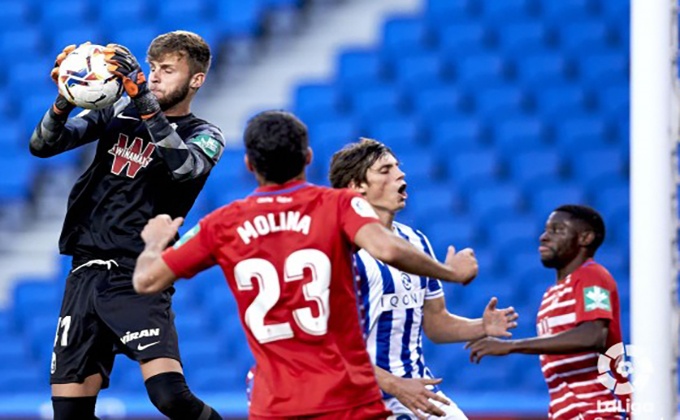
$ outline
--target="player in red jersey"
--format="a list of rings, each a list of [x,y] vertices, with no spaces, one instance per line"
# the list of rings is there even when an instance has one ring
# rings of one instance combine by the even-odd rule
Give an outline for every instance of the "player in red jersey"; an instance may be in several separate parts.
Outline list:
[[[558,208],[549,216],[544,233],[540,237],[539,252],[543,266],[556,269],[558,281],[545,292],[537,317],[538,337],[510,340],[487,338],[468,344],[471,360],[478,363],[484,356],[491,355],[501,356],[512,353],[539,354],[542,369],[550,394],[549,418],[554,419],[601,419],[622,418],[623,413],[612,412],[611,407],[629,407],[627,395],[616,395],[599,381],[598,360],[601,354],[613,346],[622,343],[619,297],[615,281],[605,268],[593,260],[594,254],[605,238],[604,222],[598,212],[586,206],[574,205],[565,205]],[[611,374],[616,375],[616,366],[610,366]]]
[[[170,249],[165,250],[183,220],[161,215],[151,220],[141,235],[147,246],[138,259],[133,282],[138,293],[155,293],[170,287],[177,278],[189,278],[209,267],[219,264],[236,299],[240,318],[257,365],[250,409],[250,418],[378,419],[390,415],[383,404],[363,338],[360,325],[352,264],[352,253],[356,245],[389,264],[420,275],[467,283],[477,274],[477,263],[472,252],[449,250],[445,264],[440,264],[382,226],[372,207],[358,194],[346,189],[336,190],[305,183],[305,166],[311,162],[306,127],[293,115],[279,111],[268,111],[255,116],[245,130],[246,163],[261,185],[252,195],[212,212]]]

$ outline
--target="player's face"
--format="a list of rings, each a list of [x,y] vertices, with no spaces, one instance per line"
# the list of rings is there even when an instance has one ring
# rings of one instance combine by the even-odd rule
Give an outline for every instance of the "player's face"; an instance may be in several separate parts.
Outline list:
[[[542,264],[546,267],[551,268],[562,268],[577,256],[579,249],[579,239],[580,231],[577,225],[568,213],[558,211],[551,213],[546,223],[545,230],[539,237],[540,244],[538,248]]]
[[[187,59],[176,54],[167,54],[157,61],[150,61],[150,73],[148,82],[149,88],[157,98],[162,110],[165,111],[185,100],[189,96],[191,81],[191,76]]]
[[[377,209],[384,210],[393,213],[405,208],[407,198],[406,189],[405,174],[399,167],[399,163],[393,155],[388,153],[379,158],[367,171],[366,177],[368,182],[362,184],[363,190],[362,192],[370,204]]]

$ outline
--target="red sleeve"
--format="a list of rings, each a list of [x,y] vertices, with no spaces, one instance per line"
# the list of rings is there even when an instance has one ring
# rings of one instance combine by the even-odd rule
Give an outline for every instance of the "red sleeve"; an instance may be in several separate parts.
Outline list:
[[[370,204],[359,194],[348,189],[339,191],[338,216],[339,223],[344,233],[350,242],[354,243],[354,237],[360,228],[367,224],[379,222],[378,215]]]
[[[576,302],[575,306],[576,310],[576,323],[579,324],[583,322],[597,320],[597,319],[612,320],[614,316],[613,307],[613,300],[618,296],[614,280],[605,272],[594,267],[595,268],[585,270],[576,281],[574,285],[574,294]]]
[[[188,231],[171,247],[166,249],[163,253],[162,258],[172,271],[179,278],[191,278],[198,273],[215,265],[216,261],[213,255],[213,251],[210,238],[213,225],[211,222],[213,218],[209,215]]]

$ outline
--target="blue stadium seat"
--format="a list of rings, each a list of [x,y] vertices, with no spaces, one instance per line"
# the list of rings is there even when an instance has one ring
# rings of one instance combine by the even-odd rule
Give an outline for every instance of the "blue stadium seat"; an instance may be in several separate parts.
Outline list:
[[[442,260],[445,258],[448,246],[453,245],[458,250],[472,246],[476,243],[478,235],[474,222],[470,218],[448,217],[442,217],[442,220],[431,220],[429,224],[423,224],[423,230],[430,240],[432,248],[436,255]],[[430,220],[434,216],[430,214]]]
[[[88,22],[92,12],[89,0],[42,0],[40,4],[39,26],[48,30],[50,34],[58,32],[63,28],[64,22]],[[87,40],[83,40],[79,42],[84,42]]]
[[[617,83],[624,84],[629,80],[629,56],[624,52],[615,51],[608,53],[602,53],[582,56],[579,60],[579,76],[582,81],[592,86],[597,87],[607,84]]]
[[[365,135],[370,138],[374,138],[384,143],[392,149],[398,157],[406,162],[408,161],[407,153],[418,147],[418,143],[422,142],[420,126],[417,120],[406,117],[389,117],[382,118],[376,115],[376,117],[366,125],[367,130]]]
[[[529,53],[518,58],[515,62],[518,80],[524,84],[530,86],[539,86],[563,83],[568,80],[571,74],[571,65],[568,59],[559,53],[547,51],[541,52]]]
[[[15,394],[35,392],[36,389],[40,389],[46,384],[49,379],[48,370],[44,369],[40,369],[34,366],[22,366],[3,369],[3,373],[0,377],[0,392]]]
[[[617,234],[622,223],[628,223],[629,215],[630,189],[628,184],[623,178],[618,185],[613,185],[603,188],[599,188],[596,194],[594,194],[594,207],[599,211],[603,218],[607,227],[617,227],[613,229],[609,229],[607,236],[618,242],[623,244],[626,237],[621,237]]]
[[[628,27],[627,22],[629,22],[630,16],[630,2],[618,2],[604,1],[600,0],[598,4],[601,10],[600,11],[602,15],[607,18],[612,22],[618,23],[623,27]]]
[[[510,115],[523,113],[528,108],[528,96],[522,88],[515,85],[505,85],[501,86],[492,86],[488,88],[480,88],[475,95],[475,112],[483,118],[494,119],[500,116],[506,117]]]
[[[457,82],[472,87],[487,86],[491,84],[502,84],[506,81],[508,69],[508,65],[505,58],[501,54],[486,53],[484,54],[476,54],[462,57],[457,56],[452,59],[452,64],[456,66]]]
[[[629,272],[629,261],[628,246],[627,242],[624,246],[619,246],[606,238],[605,242],[597,252],[594,259],[601,264],[611,272]]]
[[[33,10],[31,2],[23,1],[3,0],[0,4],[0,27],[4,30],[23,29],[30,26],[31,24]]]
[[[393,16],[387,18],[383,28],[382,50],[389,58],[398,58],[406,51],[417,51],[426,48],[431,41],[428,27],[424,21],[417,16]]]
[[[426,18],[436,26],[446,22],[457,21],[465,21],[475,15],[477,11],[476,9],[477,3],[472,0],[463,0],[453,2],[449,0],[428,0],[426,8]]]
[[[261,30],[260,22],[264,11],[263,11],[259,0],[227,0],[216,2],[216,6],[215,15],[216,21],[221,23],[223,31],[222,35],[230,39],[241,38],[248,38],[256,36]]]
[[[431,131],[432,146],[434,151],[438,153],[443,153],[450,150],[455,150],[468,151],[481,148],[489,139],[489,131],[482,121],[473,117],[446,120],[444,119],[434,122]]]
[[[50,50],[55,51],[54,56],[62,50],[66,46],[72,44],[79,45],[87,41],[89,41],[94,44],[106,45],[111,42],[109,38],[105,36],[105,33],[101,26],[94,23],[85,25],[85,24],[74,27],[66,28],[56,32],[50,36],[50,40],[51,46]],[[142,62],[144,57],[139,57]],[[53,56],[48,58],[54,60]],[[42,74],[46,73],[43,69]]]
[[[247,365],[241,364],[236,365],[230,361],[225,360],[215,366],[207,367],[199,367],[187,372],[187,382],[191,385],[191,389],[199,393],[204,392],[225,392],[229,391],[245,395],[245,380],[247,372]]]
[[[19,155],[20,154],[25,154],[27,146],[26,141],[29,135],[23,125],[19,122],[6,118],[0,117],[0,146],[2,146],[7,156]]]
[[[597,90],[598,104],[598,108],[602,114],[616,118],[616,117],[628,114],[630,109],[630,90],[628,84],[622,84],[620,85],[615,85],[605,88]],[[627,138],[622,140],[621,143],[628,143]]]
[[[138,27],[149,23],[150,17],[149,15],[153,4],[153,0],[140,0],[127,4],[123,2],[93,2],[92,6],[95,10],[100,27],[107,32],[109,38],[109,42],[118,42],[116,35],[118,31]]]
[[[522,245],[538,243],[538,238],[542,231],[543,221],[539,220],[532,216],[522,216],[509,219],[502,219],[495,221],[491,221],[484,226],[489,242],[496,251],[500,254],[510,253],[518,249],[525,249]]]
[[[374,85],[354,92],[351,99],[352,105],[352,113],[362,121],[368,121],[377,115],[390,116],[401,115],[401,112],[404,108],[403,98],[400,92],[392,86],[388,85]]]
[[[484,2],[483,7],[482,18],[488,22],[493,24],[504,23],[510,21],[519,21],[532,19],[538,12],[538,5],[536,1],[532,0],[506,0],[495,2]]]
[[[345,50],[339,57],[337,67],[337,73],[336,78],[342,88],[347,89],[351,92],[355,89],[365,87],[385,79],[385,68],[380,54],[376,51],[363,49]]]
[[[413,90],[410,96],[410,107],[415,115],[423,120],[434,121],[438,122],[443,115],[454,115],[463,111],[467,101],[467,97],[456,85],[447,83],[436,83]]]
[[[154,38],[162,32],[155,24],[149,22],[141,26],[137,26],[126,28],[122,28],[117,32],[115,34],[115,42],[125,46],[137,57],[144,71],[148,74],[148,64],[145,63],[147,49]]]
[[[335,113],[344,107],[344,97],[337,87],[331,84],[309,84],[298,86],[295,90],[294,95],[295,113],[304,121],[317,114]]]
[[[613,148],[604,148],[580,152],[571,158],[571,172],[575,180],[581,185],[592,187],[601,187],[603,181],[610,181],[618,183],[625,180],[627,176],[625,159],[619,151]]]
[[[532,21],[527,21],[523,22],[514,22],[500,26],[498,30],[499,34],[498,38],[498,42],[501,48],[507,53],[512,56],[521,56],[532,51],[543,51],[551,46],[553,39],[551,32],[545,23]]]
[[[511,183],[505,182],[498,182],[481,185],[476,189],[469,192],[468,199],[468,207],[478,223],[482,225],[487,224],[496,219],[510,216],[519,213],[525,204],[525,199],[522,192],[519,187]]]
[[[531,208],[534,214],[540,221],[541,219],[545,221],[553,210],[563,204],[588,204],[586,201],[586,195],[583,188],[574,183],[568,182],[550,182],[543,185],[538,185],[532,194],[531,201]]]
[[[565,51],[580,54],[585,50],[603,50],[609,47],[613,42],[608,24],[598,19],[591,20],[571,22],[565,24],[560,27],[560,46]]]
[[[537,87],[534,94],[535,100],[536,113],[543,118],[558,121],[566,116],[574,114],[578,115],[583,113],[589,108],[591,101],[590,97],[586,90],[581,86],[577,84],[560,84]]]
[[[409,173],[407,171],[406,176],[406,182],[410,184],[407,189],[408,199],[406,208],[415,216],[418,225],[423,227],[433,222],[433,215],[436,219],[440,219],[452,217],[455,211],[461,210],[460,195],[458,190],[452,185],[448,183],[430,183],[423,185],[411,185]]]
[[[610,129],[607,123],[604,119],[597,116],[583,116],[575,115],[563,119],[557,123],[555,129],[556,145],[559,150],[564,153],[571,153],[574,151],[581,151],[596,148],[602,148],[607,146],[608,138],[610,134]]]
[[[218,365],[227,360],[222,348],[222,344],[213,336],[205,336],[201,338],[197,336],[194,340],[181,338],[180,349],[183,362],[187,367],[187,371],[200,368],[209,368]]]
[[[7,203],[27,200],[30,194],[35,174],[35,160],[26,155],[4,156],[0,156],[0,164],[8,174],[13,174],[10,176],[0,177],[0,202]]]
[[[422,53],[418,54],[412,54],[399,57],[395,59],[394,72],[394,78],[397,85],[403,89],[416,90],[422,86],[427,86],[443,79],[444,67],[441,57],[439,55],[431,53]]]
[[[596,4],[591,0],[571,0],[567,1],[541,1],[541,15],[548,21],[556,23],[568,22],[580,19],[587,19],[596,16],[597,11]]]
[[[453,148],[448,154],[442,155],[445,164],[447,165],[446,170],[450,180],[456,183],[461,189],[468,190],[472,190],[479,186],[484,185],[499,178],[503,170],[502,162],[497,152],[493,150],[465,151],[460,152]],[[472,210],[475,209],[473,205]]]
[[[401,163],[401,168],[406,174],[406,180],[414,185],[427,185],[440,178],[439,174],[441,171],[438,165],[437,158],[427,150],[418,150],[414,148],[406,148],[402,147],[403,154],[395,151]]]
[[[438,32],[438,43],[439,49],[445,57],[451,57],[455,62],[455,57],[465,54],[469,54],[482,53],[491,48],[491,32],[484,23],[476,22],[450,22],[440,26]]]
[[[0,31],[0,56],[5,60],[13,60],[17,57],[39,56],[45,51],[45,39],[39,28],[31,25],[20,29],[11,29]]]
[[[513,153],[541,148],[548,144],[546,139],[547,133],[545,124],[539,118],[526,117],[521,118],[508,118],[505,120],[497,122],[495,126],[494,143],[497,150],[504,154]]]
[[[537,185],[550,181],[557,181],[561,179],[563,172],[563,164],[561,156],[557,151],[550,149],[541,149],[539,150],[531,150],[517,153],[510,156],[510,173],[513,179],[521,185],[532,190]]]

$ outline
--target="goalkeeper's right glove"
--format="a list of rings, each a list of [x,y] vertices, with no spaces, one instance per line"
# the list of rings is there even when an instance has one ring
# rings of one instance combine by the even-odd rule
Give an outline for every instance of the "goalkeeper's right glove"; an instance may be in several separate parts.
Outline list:
[[[156,97],[148,88],[146,78],[137,60],[128,48],[118,44],[108,44],[104,50],[109,71],[120,78],[124,88],[128,95],[133,101],[142,119],[146,120],[152,117],[162,110]]]
[[[54,82],[54,83],[58,85],[58,78],[60,65],[69,53],[76,49],[76,45],[72,44],[64,48],[57,56],[53,67],[50,73],[50,76]],[[59,93],[52,107],[55,114],[60,115],[68,115],[76,106],[68,101],[66,97]]]

